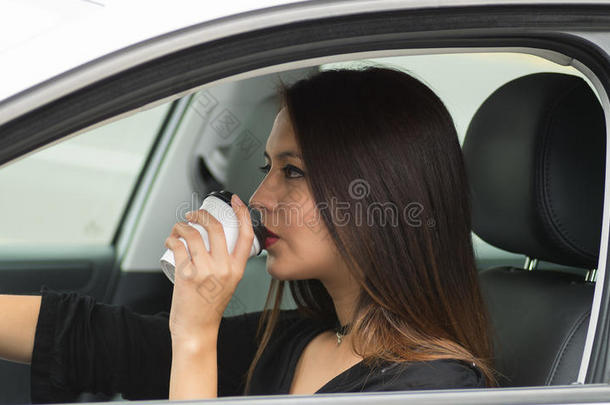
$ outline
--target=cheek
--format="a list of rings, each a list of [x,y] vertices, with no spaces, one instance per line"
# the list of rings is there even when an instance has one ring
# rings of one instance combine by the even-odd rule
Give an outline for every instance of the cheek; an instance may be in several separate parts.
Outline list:
[[[290,238],[283,241],[284,245],[280,251],[279,247],[274,253],[268,255],[267,264],[267,268],[270,274],[275,277],[281,279],[299,279],[320,278],[328,275],[328,271],[337,268],[337,253],[325,227],[321,225],[315,226],[307,226],[303,224],[298,227],[295,223],[290,230]]]
[[[301,259],[310,261],[317,256],[327,261],[334,256],[334,251],[328,233],[325,228],[316,229],[303,226],[298,231],[298,236],[294,243],[298,244],[295,248],[296,252]]]
[[[295,246],[295,252],[298,257],[305,262],[310,263],[315,263],[318,265],[328,262],[332,256],[333,252],[331,248],[330,237],[323,221],[313,202],[310,199],[306,204],[301,206],[301,212],[298,219],[291,228],[291,241]]]

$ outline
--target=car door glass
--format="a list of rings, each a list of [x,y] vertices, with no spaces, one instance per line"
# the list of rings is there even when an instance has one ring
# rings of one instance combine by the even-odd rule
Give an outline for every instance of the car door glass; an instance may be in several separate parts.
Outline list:
[[[167,114],[170,104],[166,103],[85,132],[69,139],[34,153],[0,170],[0,187],[3,191],[0,200],[0,243],[3,247],[21,245],[60,245],[65,246],[110,244],[136,182],[155,139]]]

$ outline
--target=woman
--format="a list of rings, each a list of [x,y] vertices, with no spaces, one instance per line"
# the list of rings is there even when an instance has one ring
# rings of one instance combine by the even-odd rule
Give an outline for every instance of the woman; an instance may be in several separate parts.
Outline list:
[[[282,91],[282,107],[276,118],[265,151],[266,165],[262,168],[267,175],[249,201],[262,211],[265,226],[280,238],[268,248],[267,270],[273,277],[271,292],[275,291],[275,307],[261,319],[261,326],[268,325],[247,377],[248,393],[254,368],[271,336],[286,279],[302,315],[329,327],[338,319],[341,325],[352,324],[351,330],[338,346],[335,334],[329,330],[305,337],[309,341],[295,367],[289,393],[313,393],[334,377],[364,360],[391,362],[460,359],[469,364],[474,362],[491,381],[488,363],[491,353],[485,317],[478,287],[471,243],[467,187],[458,140],[450,115],[432,91],[406,74],[388,69],[370,68],[363,71],[326,71]],[[170,320],[178,324],[172,332],[205,347],[207,341],[215,341],[222,311],[200,311],[190,314],[188,308],[199,308],[208,301],[177,282],[174,298]],[[215,274],[205,269],[233,269],[235,275],[222,280],[224,296],[221,303],[229,300],[242,274],[253,233],[243,234],[230,265],[224,255],[214,262],[214,246],[209,258],[196,232],[179,224],[167,244],[190,265],[176,236],[182,236],[204,259],[199,267],[206,274]],[[188,378],[204,375],[216,364],[210,353],[200,356],[210,362],[194,361],[187,351],[174,362],[170,394],[193,387],[193,396],[214,396],[215,382],[211,380],[207,389]],[[251,230],[247,211],[241,207],[243,230]],[[201,324],[209,336],[203,337],[189,328]],[[216,236],[219,251],[226,251],[220,231]],[[181,339],[174,338],[174,351],[181,351]],[[408,374],[419,375],[421,371],[412,365]],[[413,210],[421,211],[418,218],[409,217]],[[209,216],[201,215],[202,224]]]
[[[50,398],[65,401],[71,391],[122,392],[125,399],[161,398],[182,399],[248,394],[351,392],[495,386],[489,325],[478,283],[471,238],[468,186],[457,135],[450,115],[439,98],[424,85],[404,72],[371,66],[361,70],[328,70],[280,89],[281,105],[265,148],[265,176],[249,203],[260,210],[270,235],[266,241],[268,271],[273,277],[264,311],[226,318],[221,317],[243,274],[253,237],[248,209],[235,195],[232,204],[240,221],[240,235],[234,252],[228,254],[221,225],[204,210],[192,212],[186,219],[203,225],[211,236],[209,253],[194,228],[178,222],[165,242],[176,257],[176,278],[168,327],[166,315],[141,316],[119,307],[96,303],[89,297],[43,290],[31,359],[33,403]],[[298,309],[279,310],[286,281]],[[187,241],[189,255],[178,237]]]

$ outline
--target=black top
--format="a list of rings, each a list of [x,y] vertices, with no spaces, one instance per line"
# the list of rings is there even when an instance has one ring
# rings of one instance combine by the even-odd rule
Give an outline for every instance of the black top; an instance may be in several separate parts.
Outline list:
[[[168,399],[171,361],[171,339],[167,311],[152,315],[140,315],[124,307],[99,303],[92,297],[72,292],[68,293],[53,291],[42,285],[41,291],[42,298],[31,362],[31,403],[73,402],[81,392],[102,393],[109,395],[120,393],[127,400]],[[344,371],[320,388],[316,393],[405,390],[416,389],[483,388],[486,380],[477,367],[461,361],[451,359],[409,363],[385,363],[379,368],[368,368],[361,362]],[[328,327],[301,317],[296,310],[282,310],[279,321],[268,346],[259,361],[252,380],[250,395],[288,394],[297,361],[308,342]],[[218,373],[218,396],[243,396],[244,377],[256,350],[255,337],[260,311],[221,318],[217,347]]]

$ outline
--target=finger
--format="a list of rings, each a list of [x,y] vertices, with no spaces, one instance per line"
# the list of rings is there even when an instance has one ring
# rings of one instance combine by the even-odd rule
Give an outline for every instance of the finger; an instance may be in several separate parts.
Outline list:
[[[188,214],[188,217],[191,221],[199,224],[204,227],[207,231],[211,257],[216,258],[228,258],[228,252],[225,234],[223,227],[220,221],[219,221],[205,209],[201,209]]]
[[[182,222],[177,222],[172,231],[172,234],[183,238],[186,242],[191,256],[196,265],[199,265],[209,263],[210,258],[210,254],[206,248],[201,235],[198,230],[194,228],[194,227]]]
[[[171,236],[166,239],[165,244],[172,251],[174,255],[175,270],[175,274],[180,276],[182,278],[189,279],[193,277],[194,275],[192,263],[186,248],[182,242],[176,237]]]
[[[235,193],[232,198],[231,203],[239,222],[239,234],[232,256],[244,267],[249,257],[254,237],[254,233],[250,213],[247,207]]]

